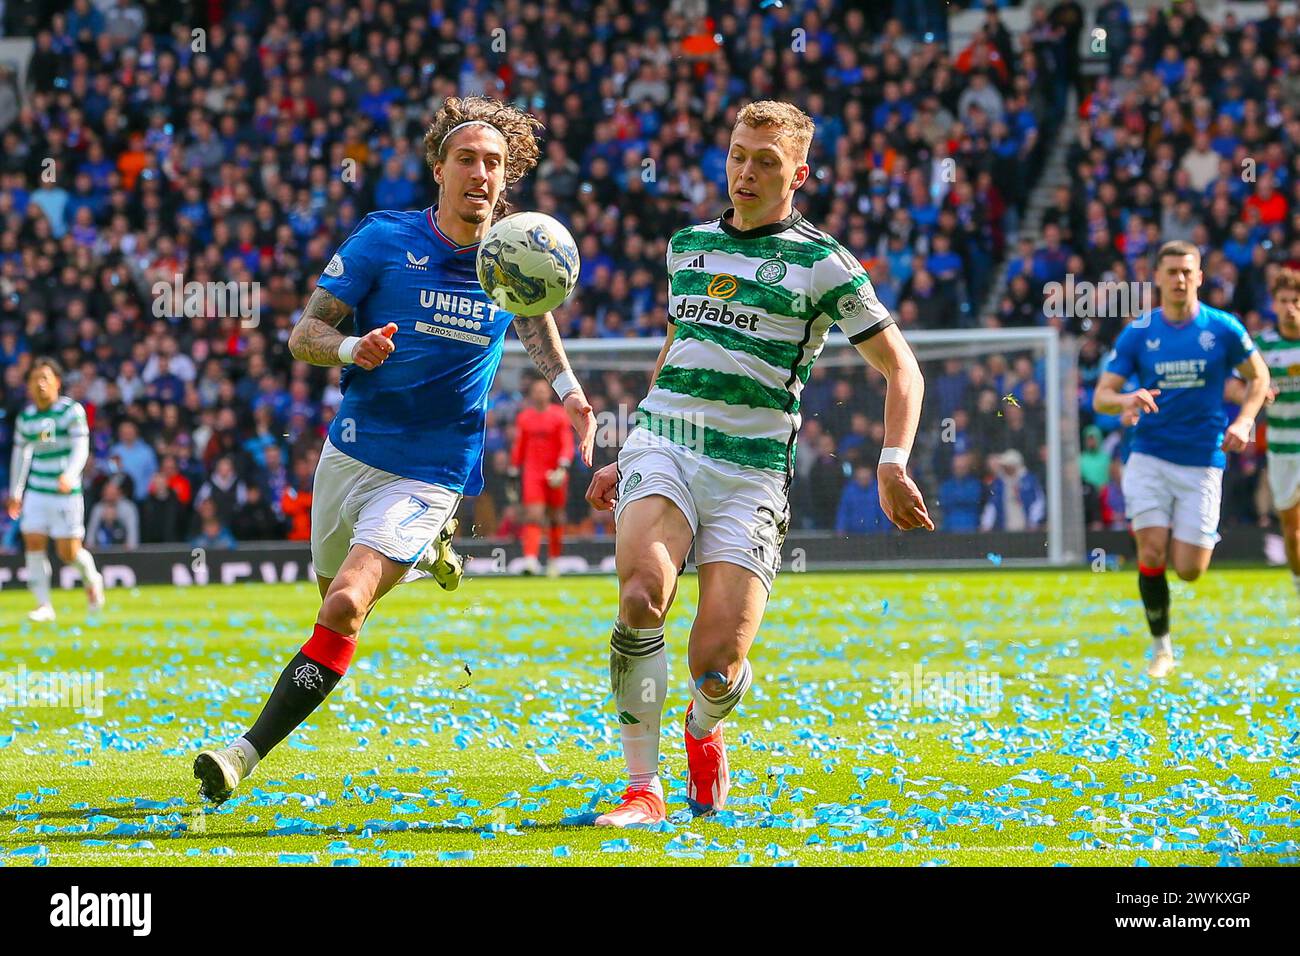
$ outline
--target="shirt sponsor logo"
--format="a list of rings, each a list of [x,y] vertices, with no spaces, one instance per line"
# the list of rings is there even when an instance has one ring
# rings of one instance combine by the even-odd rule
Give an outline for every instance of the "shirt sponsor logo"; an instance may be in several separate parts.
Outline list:
[[[482,322],[470,319],[460,316],[455,316],[439,313],[435,313],[431,318],[436,322],[451,326],[469,329],[475,331],[482,329]]]
[[[491,303],[451,293],[439,292],[431,290],[420,290],[420,306],[425,309],[430,309],[449,315],[455,315],[480,321],[493,321],[498,307]]]
[[[1154,363],[1154,371],[1160,378],[1156,386],[1161,389],[1192,388],[1204,386],[1206,382],[1204,374],[1209,361],[1205,359],[1179,359]]]
[[[1208,363],[1206,359],[1179,359],[1156,362],[1154,368],[1157,375],[1193,374],[1198,375],[1204,371]]]
[[[738,281],[735,276],[726,273],[714,275],[705,291],[708,296],[724,299],[728,299],[734,296],[738,290]]]
[[[417,321],[415,325],[415,330],[421,333],[428,334],[476,345],[485,348],[491,343],[488,336],[453,328]]]
[[[702,302],[688,302],[684,297],[678,304],[675,315],[678,320],[705,322],[723,325],[731,325],[741,330],[755,331],[758,329],[759,315],[755,313],[733,312],[727,303],[716,304],[706,300]]]

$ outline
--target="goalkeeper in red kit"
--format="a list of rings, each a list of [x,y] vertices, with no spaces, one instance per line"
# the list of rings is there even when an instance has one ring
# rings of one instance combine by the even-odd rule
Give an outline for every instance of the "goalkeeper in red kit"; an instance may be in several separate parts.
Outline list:
[[[541,572],[540,553],[543,521],[549,521],[548,573],[559,574],[557,561],[562,549],[568,485],[568,471],[574,451],[574,443],[570,425],[563,408],[552,401],[553,389],[544,379],[536,379],[528,388],[526,405],[520,410],[515,423],[515,439],[512,451],[512,470],[519,475],[523,525],[522,542],[526,573],[535,574]]]

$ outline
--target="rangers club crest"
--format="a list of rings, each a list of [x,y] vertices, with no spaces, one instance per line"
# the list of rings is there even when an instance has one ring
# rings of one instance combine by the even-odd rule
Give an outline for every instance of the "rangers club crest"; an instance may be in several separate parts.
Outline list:
[[[1201,332],[1198,340],[1199,344],[1204,351],[1210,351],[1215,347],[1216,339],[1215,334],[1207,330]]]
[[[323,675],[314,663],[306,663],[296,668],[293,675],[293,681],[296,686],[308,690],[317,690],[323,686]]]

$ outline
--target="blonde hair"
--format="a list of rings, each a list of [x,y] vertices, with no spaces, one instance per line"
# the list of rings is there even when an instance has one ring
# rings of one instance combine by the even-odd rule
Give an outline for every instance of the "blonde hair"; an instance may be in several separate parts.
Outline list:
[[[752,128],[771,128],[777,133],[787,148],[787,154],[799,164],[806,162],[815,127],[810,117],[792,104],[771,100],[750,102],[739,111],[734,129],[743,124]]]
[[[449,146],[449,132],[465,123],[485,124],[497,130],[506,141],[505,183],[507,187],[519,181],[536,165],[540,154],[536,133],[543,126],[535,117],[490,97],[477,96],[473,97],[448,97],[436,114],[424,138],[426,163],[432,171],[436,163],[445,161]],[[508,209],[504,189],[494,210],[494,218],[499,218]]]

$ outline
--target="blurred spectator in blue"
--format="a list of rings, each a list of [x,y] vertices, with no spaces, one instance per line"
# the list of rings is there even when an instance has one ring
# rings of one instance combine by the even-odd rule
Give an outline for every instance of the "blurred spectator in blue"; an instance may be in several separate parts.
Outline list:
[[[835,524],[836,530],[840,535],[878,533],[888,532],[892,527],[880,505],[877,485],[872,468],[861,464],[854,470],[852,479],[845,485],[841,496]]]
[[[945,531],[962,532],[974,532],[980,530],[981,509],[985,486],[973,473],[973,461],[970,453],[959,453],[952,457],[952,476],[941,482],[937,499],[941,515],[941,529]]]
[[[133,420],[127,419],[122,422],[118,429],[118,442],[109,449],[110,460],[116,460],[119,469],[132,480],[134,498],[138,501],[144,498],[151,478],[158,469],[158,459],[153,449],[140,438],[138,426]]]
[[[216,512],[215,503],[210,498],[197,503],[195,511],[195,521],[196,529],[189,541],[191,547],[196,548],[226,550],[236,548],[236,541],[232,534],[222,523]]]
[[[87,546],[92,548],[113,547],[136,548],[140,542],[140,524],[138,508],[130,498],[123,496],[119,482],[109,481],[103,488],[101,498],[91,510],[87,525],[86,540]]]

